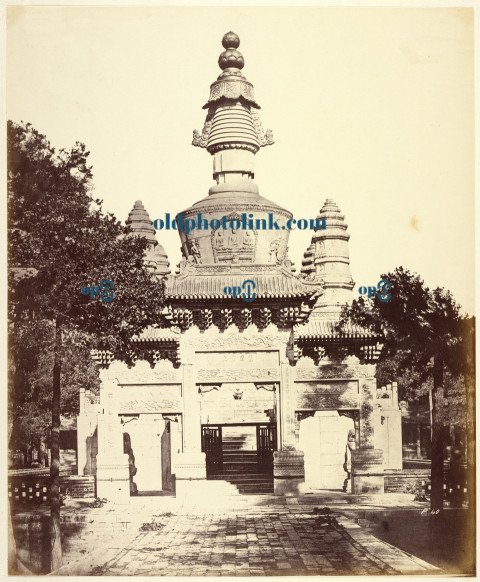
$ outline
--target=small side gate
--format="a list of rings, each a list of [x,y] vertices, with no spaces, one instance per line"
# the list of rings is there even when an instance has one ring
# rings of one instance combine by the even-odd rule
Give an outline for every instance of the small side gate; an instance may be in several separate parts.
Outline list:
[[[276,427],[275,423],[270,425],[257,425],[256,429],[257,435],[257,452],[258,464],[263,470],[268,471],[272,469],[273,465],[273,453],[277,448],[277,442]]]
[[[222,426],[212,426],[202,426],[202,452],[206,452],[206,463],[207,473],[211,473],[220,469],[221,469],[223,462],[222,439]]]

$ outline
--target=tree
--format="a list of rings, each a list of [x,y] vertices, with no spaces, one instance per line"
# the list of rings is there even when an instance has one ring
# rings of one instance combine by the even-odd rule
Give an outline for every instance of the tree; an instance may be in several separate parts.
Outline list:
[[[46,320],[19,321],[15,327],[15,333],[11,333],[9,368],[9,420],[12,428],[9,446],[11,451],[21,450],[25,453],[34,448],[41,451],[49,439],[49,425],[51,421],[51,378],[54,331],[53,323]],[[93,392],[98,392],[99,382],[99,371],[81,334],[76,330],[65,333],[62,349],[62,387],[60,411],[64,418],[78,415],[79,403],[78,396],[80,387],[87,385]],[[15,385],[14,378],[18,380]]]
[[[160,306],[163,300],[163,287],[143,263],[147,240],[129,235],[129,229],[121,225],[112,214],[103,214],[102,201],[91,196],[92,171],[87,163],[89,154],[83,144],[77,143],[69,150],[55,151],[44,136],[28,124],[16,124],[10,121],[8,125],[8,222],[9,274],[9,316],[13,335],[21,322],[40,321],[48,322],[53,327],[51,383],[51,411],[52,421],[50,441],[51,450],[50,483],[51,533],[51,570],[56,570],[61,564],[60,506],[59,483],[59,447],[60,413],[64,342],[66,334],[78,331],[87,348],[108,348],[116,358],[132,363],[134,356],[130,339],[147,327],[160,322]],[[106,278],[115,283],[115,300],[107,303],[82,294],[81,288],[97,284]],[[17,378],[14,385],[22,384]]]
[[[382,359],[395,358],[398,369],[407,370],[415,376],[415,380],[422,387],[431,382],[432,402],[431,503],[432,509],[441,509],[443,505],[443,442],[444,406],[445,398],[450,396],[446,375],[457,377],[462,374],[465,379],[470,372],[473,364],[472,339],[472,321],[460,315],[460,309],[449,291],[439,288],[430,290],[419,276],[399,267],[393,272],[380,277],[392,283],[390,301],[385,301],[376,295],[372,301],[361,297],[345,308],[339,326],[350,320],[366,327],[385,337],[385,346]]]

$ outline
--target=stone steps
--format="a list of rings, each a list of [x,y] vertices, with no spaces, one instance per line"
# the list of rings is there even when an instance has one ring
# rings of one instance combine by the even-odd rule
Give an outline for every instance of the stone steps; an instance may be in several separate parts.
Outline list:
[[[245,442],[242,437],[236,437],[229,437],[228,441],[223,443],[223,465],[208,478],[215,481],[223,480],[234,485],[239,493],[244,494],[269,494],[273,493],[273,475],[261,470],[258,464],[257,450],[244,450],[240,448],[232,450],[236,445],[245,446]]]
[[[268,482],[273,481],[273,476],[263,473],[244,474],[240,474],[236,475],[229,473],[223,471],[223,472],[211,476],[211,480],[224,480],[235,481],[235,483],[245,483],[264,482]]]

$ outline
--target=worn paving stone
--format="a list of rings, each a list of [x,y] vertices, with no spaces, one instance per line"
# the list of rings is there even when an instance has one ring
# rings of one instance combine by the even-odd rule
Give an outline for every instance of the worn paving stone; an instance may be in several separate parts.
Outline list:
[[[365,544],[351,537],[348,528],[336,523],[325,526],[308,506],[288,503],[282,506],[274,505],[257,508],[236,509],[229,514],[212,514],[199,511],[177,514],[166,520],[162,530],[142,532],[114,558],[104,565],[100,565],[103,575],[221,576],[310,575],[336,575],[340,574],[377,575],[409,573],[428,573],[406,554],[398,550],[386,552],[387,547],[371,536],[363,537]],[[342,517],[343,525],[355,525],[347,522]]]

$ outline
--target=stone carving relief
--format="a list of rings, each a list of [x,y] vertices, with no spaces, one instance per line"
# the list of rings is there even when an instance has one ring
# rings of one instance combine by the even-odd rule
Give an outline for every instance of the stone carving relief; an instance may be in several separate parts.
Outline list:
[[[301,273],[300,278],[304,280],[312,283],[316,283],[320,285],[324,285],[324,280],[321,273],[312,272],[308,273]]]
[[[226,369],[222,368],[214,369],[202,369],[198,370],[197,375],[198,380],[202,383],[211,382],[215,380],[223,382],[242,382],[266,380],[280,380],[280,367],[275,368],[256,368],[250,369],[246,368],[234,369]]]
[[[178,270],[177,274],[182,275],[194,274],[196,272],[194,259],[192,255],[189,255],[188,258],[183,258],[177,266]],[[183,246],[182,251],[183,253]]]
[[[190,239],[189,242],[190,251],[190,255],[193,257],[193,261],[197,264],[201,264],[203,262],[202,261],[199,248],[197,239]]]
[[[270,245],[269,256],[272,261],[272,262],[277,263],[281,262],[279,251],[280,245],[280,239],[278,238],[270,242]]]
[[[205,122],[201,135],[197,130],[193,130],[193,136],[192,145],[194,146],[201,147],[205,148],[207,145],[212,125],[212,121]]]
[[[350,369],[346,366],[336,366],[332,365],[316,366],[314,365],[307,367],[305,360],[309,360],[313,363],[313,359],[304,357],[300,360],[295,369],[296,371],[296,380],[308,380],[328,378],[354,378],[358,376],[355,369]],[[302,362],[302,366],[298,365]]]
[[[359,404],[359,389],[357,381],[337,381],[335,382],[311,382],[296,383],[295,386],[297,395],[296,398],[296,407],[300,409],[304,409],[327,410],[343,408],[358,408]]]
[[[187,331],[184,335],[181,346],[182,350],[186,350],[194,352],[219,351],[225,350],[230,351],[235,351],[255,348],[264,349],[274,348],[279,350],[280,354],[284,353],[288,341],[289,335],[289,331],[278,331],[272,323],[260,335],[255,325],[250,326],[241,334],[238,333],[238,328],[234,325],[230,326],[224,333],[219,334],[217,329],[213,326],[203,333],[202,333],[194,326]],[[184,361],[182,353],[182,362]]]
[[[279,356],[277,351],[220,351],[212,352],[196,352],[196,359],[204,368],[206,363],[215,367],[219,366],[222,367],[235,365],[237,367],[245,366],[249,368],[254,367],[274,367],[279,365]]]
[[[232,228],[229,226],[235,226],[235,221],[241,221],[241,217],[236,213],[231,213],[226,217],[227,229],[220,227],[211,231],[211,240],[215,263],[225,263],[246,262],[250,263],[254,262],[258,234],[256,230],[237,228]],[[234,221],[234,225],[230,225],[230,221]]]
[[[297,411],[295,414],[296,421],[299,422],[307,418],[312,417],[315,415],[316,410],[309,410],[307,411]]]
[[[111,382],[120,385],[127,385],[177,383],[180,382],[180,369],[175,369],[171,361],[163,360],[157,363],[153,369],[147,361],[141,360],[136,363],[135,367],[130,368],[122,362],[114,361],[107,370],[101,370],[100,375],[102,386]]]
[[[209,102],[216,101],[223,97],[230,99],[237,99],[240,97],[244,97],[247,101],[255,102],[253,86],[250,83],[243,81],[238,81],[230,82],[226,81],[214,83],[211,87],[210,93]]]
[[[161,412],[177,412],[182,409],[181,392],[180,384],[175,385],[139,386],[131,386],[121,387],[115,392],[114,397],[116,400],[116,410],[120,413],[134,413],[138,414],[142,413]]]
[[[271,392],[275,392],[278,390],[279,384],[275,383],[255,383],[257,390],[261,390],[260,389]]]
[[[219,391],[222,385],[220,384],[199,384],[198,387],[198,393],[200,394],[204,394],[210,392],[214,390]]]
[[[268,129],[264,132],[258,113],[254,110],[251,111],[251,116],[256,130],[257,136],[262,147],[264,146],[271,145],[274,143],[273,133],[271,129]]]

